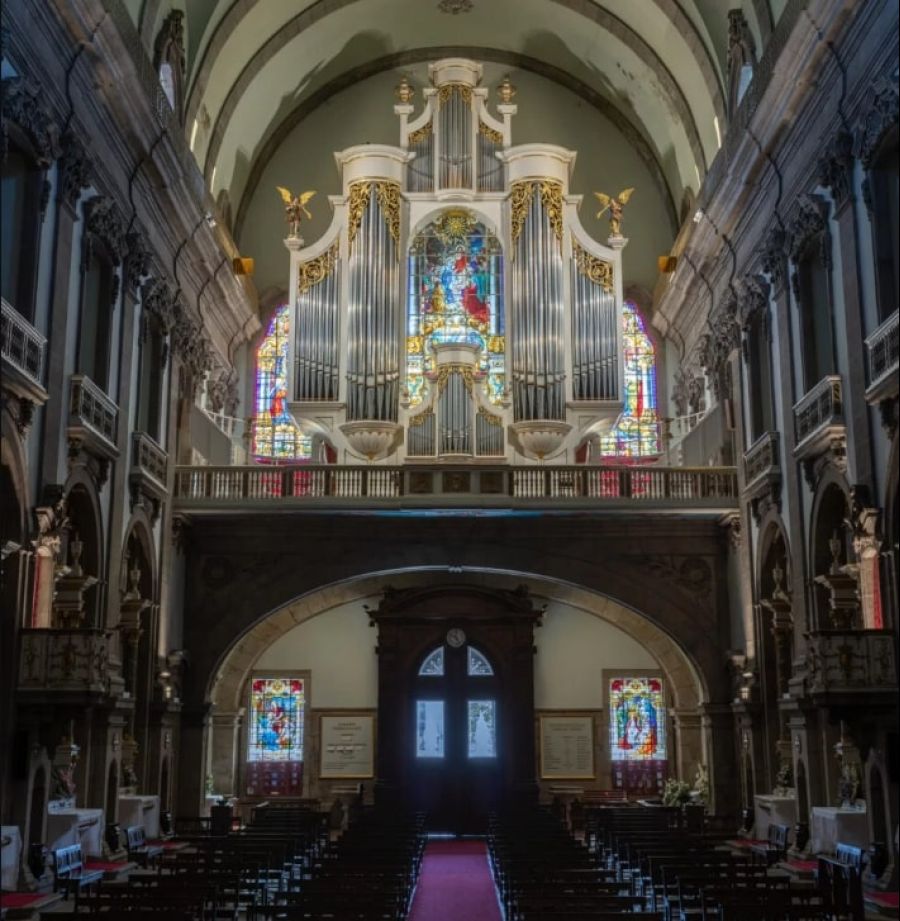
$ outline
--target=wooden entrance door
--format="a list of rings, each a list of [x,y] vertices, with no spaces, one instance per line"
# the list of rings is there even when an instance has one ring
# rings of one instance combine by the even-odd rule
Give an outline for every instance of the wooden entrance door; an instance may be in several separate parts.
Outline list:
[[[429,830],[462,833],[484,833],[489,812],[509,800],[536,799],[534,752],[533,671],[533,628],[540,616],[525,591],[511,592],[456,585],[387,592],[377,610],[369,612],[379,628],[379,703],[376,795],[383,801],[427,811]]]

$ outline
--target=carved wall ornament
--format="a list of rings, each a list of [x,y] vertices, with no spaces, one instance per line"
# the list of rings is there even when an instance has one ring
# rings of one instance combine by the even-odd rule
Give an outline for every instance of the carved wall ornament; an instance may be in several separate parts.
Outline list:
[[[190,376],[192,393],[196,394],[198,388],[206,373],[212,368],[213,360],[212,349],[200,323],[193,320],[182,303],[176,301],[175,310],[175,321],[171,335],[172,351],[181,358],[183,371],[187,371]]]
[[[174,8],[163,22],[154,44],[154,66],[160,78],[163,90],[175,113],[180,117],[182,102],[184,80],[186,69],[184,12]],[[168,65],[169,71],[168,75],[169,85],[165,86],[162,71],[163,65]]]
[[[430,121],[418,129],[410,133],[407,140],[409,146],[414,146],[419,144],[428,139],[432,133],[432,123]]]
[[[502,132],[495,130],[483,122],[479,121],[479,133],[487,139],[490,142],[498,146],[503,146],[503,136]]]
[[[741,325],[744,330],[748,329],[756,315],[767,310],[770,298],[769,294],[770,286],[761,275],[744,275],[743,283],[738,301],[738,309]]]
[[[853,138],[848,132],[841,130],[835,136],[818,162],[818,172],[819,180],[822,186],[831,190],[833,198],[838,205],[842,204],[850,198],[853,187],[853,170],[854,166],[853,143]]]
[[[438,91],[436,98],[439,105],[445,105],[454,93],[458,92],[466,105],[470,105],[472,97],[472,90],[470,86],[460,83],[449,83],[441,86]]]
[[[744,67],[756,68],[756,49],[755,42],[747,20],[741,9],[730,9],[728,13],[728,58],[729,80],[729,111],[733,114],[739,104],[742,85],[746,89],[744,78]]]
[[[768,233],[762,247],[761,262],[764,273],[768,275],[772,286],[772,292],[775,296],[782,291],[787,277],[787,235],[784,229],[779,224],[775,224]]]
[[[511,188],[510,200],[511,206],[511,240],[514,247],[524,227],[525,220],[534,192],[534,183],[527,181],[514,183]]]
[[[830,267],[830,242],[827,219],[827,204],[820,198],[814,195],[804,194],[798,198],[796,212],[789,225],[787,239],[789,255],[795,263],[801,260],[808,255],[810,247],[817,243],[819,247],[819,256],[824,266]]]
[[[67,131],[64,135],[61,142],[61,153],[59,163],[57,196],[59,200],[73,206],[77,203],[83,189],[90,185],[92,168],[85,148],[73,132]]]
[[[150,272],[150,253],[143,235],[138,231],[132,231],[126,234],[126,253],[124,263],[124,274],[126,283],[132,294],[137,295],[138,291],[144,280]]]
[[[100,239],[105,245],[116,264],[121,264],[125,255],[127,247],[125,238],[126,226],[120,210],[113,200],[105,196],[95,196],[84,203],[85,226],[88,233]]]
[[[144,311],[158,320],[164,335],[168,335],[174,327],[176,319],[176,303],[174,295],[166,282],[158,278],[151,277],[143,285],[141,291],[141,301]]]
[[[898,123],[898,109],[900,109],[900,95],[898,95],[898,80],[895,75],[888,78],[882,78],[873,83],[864,107],[864,112],[856,129],[854,151],[866,169],[870,168],[883,139],[889,130]]]
[[[8,147],[8,123],[13,123],[25,134],[32,148],[32,152],[39,167],[46,169],[60,156],[59,127],[42,101],[43,92],[40,86],[20,76],[6,78],[2,82],[2,118],[0,122],[2,129],[2,155],[5,160]]]
[[[701,337],[700,356],[701,364],[710,375],[717,395],[721,398],[721,378],[731,353],[740,347],[740,327],[737,317],[738,308],[736,294],[730,289],[711,312],[708,321],[710,331]]]
[[[397,254],[399,259],[400,219],[400,189],[397,183],[382,181],[363,181],[354,183],[350,186],[348,200],[348,241],[351,247],[357,235],[363,216],[369,205],[372,189],[374,185],[377,200],[392,238],[397,246]]]

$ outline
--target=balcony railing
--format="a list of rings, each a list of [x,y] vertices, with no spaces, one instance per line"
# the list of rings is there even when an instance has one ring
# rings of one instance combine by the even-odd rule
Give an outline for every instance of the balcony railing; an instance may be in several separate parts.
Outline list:
[[[814,386],[793,408],[796,444],[795,455],[799,458],[808,457],[819,452],[824,444],[828,442],[833,435],[844,430],[841,378],[837,375],[829,375]]]
[[[45,357],[47,340],[4,299],[2,303],[0,338],[2,342],[2,358],[30,382],[43,390]]]
[[[774,476],[780,477],[779,448],[778,432],[766,432],[745,452],[743,457],[745,486],[747,490],[752,491],[763,483],[767,483]]]
[[[89,628],[79,629],[23,629],[21,635],[18,687],[24,691],[51,691],[75,693],[108,693],[110,686],[110,651],[111,631]]]
[[[113,455],[117,453],[116,442],[117,435],[118,407],[90,378],[84,375],[76,374],[71,379],[69,428],[83,431],[93,436],[104,452]]]
[[[869,385],[866,392],[867,399],[874,402],[897,393],[898,385],[897,377],[900,366],[900,313],[895,312],[866,339]]]
[[[873,630],[828,630],[812,632],[808,635],[807,659],[807,685],[810,693],[865,693],[880,690],[897,691],[897,675],[893,636],[890,630]]]
[[[163,498],[167,488],[167,477],[168,455],[147,432],[132,432],[131,465],[129,475],[132,488],[144,493],[154,500]]]
[[[365,466],[351,467],[295,465],[289,466],[219,467],[181,467],[176,470],[175,499],[181,508],[227,507],[242,504],[328,505],[332,503],[419,506],[442,504],[460,505],[476,501],[479,506],[508,506],[511,500],[526,505],[544,503],[586,505],[623,504],[639,506],[673,506],[730,509],[737,506],[736,471],[732,468],[680,468],[612,466],[507,466],[503,467],[425,466]]]

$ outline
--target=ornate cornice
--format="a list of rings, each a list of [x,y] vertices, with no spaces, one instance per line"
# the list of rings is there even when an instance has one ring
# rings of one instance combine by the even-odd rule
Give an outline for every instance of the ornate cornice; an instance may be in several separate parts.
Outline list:
[[[831,190],[835,202],[840,205],[849,200],[853,187],[853,167],[854,163],[853,148],[853,138],[848,132],[841,130],[834,137],[825,152],[818,161],[818,174],[821,185]]]
[[[818,239],[820,259],[826,267],[830,265],[830,243],[827,232],[828,228],[826,213],[827,205],[820,198],[805,193],[798,198],[796,212],[790,223],[786,240],[790,257],[796,263],[806,255],[810,246]]]
[[[13,123],[26,135],[32,147],[32,152],[37,163],[41,168],[46,169],[60,155],[59,136],[59,128],[52,116],[41,101],[42,92],[39,86],[19,76],[3,79],[2,84],[2,155],[5,160],[8,144],[8,123]]]
[[[90,185],[91,173],[91,164],[86,151],[81,142],[73,132],[67,130],[61,141],[61,151],[58,169],[58,181],[57,196],[59,200],[73,206],[77,203],[83,189]]]
[[[158,320],[164,334],[168,335],[174,327],[176,320],[176,303],[173,293],[165,281],[157,278],[150,278],[141,288],[141,301],[143,310]]]
[[[729,289],[718,306],[714,308],[709,317],[710,332],[701,337],[700,360],[702,365],[711,376],[714,389],[720,398],[720,374],[724,369],[732,352],[740,346],[740,327],[737,317],[738,310],[737,299],[733,290]]]
[[[872,85],[864,109],[864,113],[856,126],[854,152],[866,169],[871,167],[873,158],[877,151],[884,136],[898,121],[898,111],[900,104],[897,77],[879,79]]]
[[[181,358],[182,366],[190,372],[195,391],[203,375],[212,368],[212,350],[201,325],[190,318],[183,303],[175,302],[175,321],[171,334],[173,352]]]
[[[702,374],[696,374],[693,367],[678,367],[675,373],[672,391],[672,399],[678,415],[683,416],[702,412],[705,407],[705,382]]]
[[[104,196],[96,196],[85,202],[84,209],[86,230],[104,243],[116,264],[120,264],[123,260],[126,250],[125,233],[126,229],[124,220],[118,207],[112,199]]]

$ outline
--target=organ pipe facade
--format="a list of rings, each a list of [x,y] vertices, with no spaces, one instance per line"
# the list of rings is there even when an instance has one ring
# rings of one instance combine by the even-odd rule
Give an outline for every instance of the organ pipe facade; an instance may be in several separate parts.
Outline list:
[[[458,58],[433,63],[418,113],[408,85],[398,87],[399,146],[365,144],[336,153],[343,194],[330,198],[334,218],[327,234],[310,246],[295,235],[285,241],[290,252],[293,310],[289,407],[300,428],[331,446],[340,463],[457,461],[461,463],[571,461],[580,445],[598,437],[616,421],[623,400],[621,251],[627,240],[612,236],[602,245],[583,229],[577,212],[581,199],[568,191],[576,153],[551,144],[512,145],[512,88],[501,85],[498,104],[491,108],[478,63]]]

